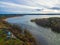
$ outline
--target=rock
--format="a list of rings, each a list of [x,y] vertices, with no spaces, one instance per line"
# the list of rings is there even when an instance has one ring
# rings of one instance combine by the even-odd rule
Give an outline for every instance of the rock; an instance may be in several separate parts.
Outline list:
[[[60,18],[58,17],[49,17],[51,18],[47,18],[39,19],[31,20],[31,22],[34,22],[38,25],[44,27],[51,28],[53,32],[60,33]]]

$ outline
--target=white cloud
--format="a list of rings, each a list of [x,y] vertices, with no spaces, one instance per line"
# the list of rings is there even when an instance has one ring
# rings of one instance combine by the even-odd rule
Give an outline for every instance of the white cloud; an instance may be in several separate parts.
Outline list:
[[[43,7],[44,10],[48,8],[54,7],[55,6],[60,7],[60,1],[59,3],[60,0],[23,0],[22,2],[23,4],[18,4],[19,1],[21,3],[21,0],[15,0],[16,2],[15,4],[13,0],[13,3],[12,0],[9,2],[5,1],[7,2],[1,1],[0,2],[0,11],[13,12],[17,13],[18,11],[18,13],[21,12],[36,12],[35,8],[36,9],[42,9]]]
[[[5,2],[0,1],[0,9],[1,7],[0,11],[13,12],[17,13],[24,12],[33,12],[34,10],[39,8],[40,7],[35,7],[24,5],[17,4],[13,3]]]
[[[18,4],[18,2],[22,3],[21,2],[26,5],[32,6],[36,6],[41,8],[43,4],[43,8],[45,6],[49,7],[53,7],[55,4],[59,3],[59,0],[21,0],[23,1],[19,0],[16,0]]]
[[[19,7],[24,8],[35,9],[40,8],[38,7],[34,7],[25,5],[17,4],[13,3],[5,2],[0,1],[0,8],[1,6],[1,5],[7,7],[7,6],[12,7]]]

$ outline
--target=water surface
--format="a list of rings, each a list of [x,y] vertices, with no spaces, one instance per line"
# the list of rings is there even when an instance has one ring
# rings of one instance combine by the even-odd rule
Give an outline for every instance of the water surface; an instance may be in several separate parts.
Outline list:
[[[8,21],[10,23],[14,24],[15,23],[19,25],[23,28],[25,29],[25,28],[29,30],[35,38],[38,44],[38,45],[42,44],[40,45],[60,45],[60,34],[59,34],[52,32],[50,28],[44,28],[37,25],[33,22],[30,22],[31,19],[39,18],[43,18],[56,17],[60,17],[60,15],[27,15],[25,16],[19,17],[7,18],[6,21]]]

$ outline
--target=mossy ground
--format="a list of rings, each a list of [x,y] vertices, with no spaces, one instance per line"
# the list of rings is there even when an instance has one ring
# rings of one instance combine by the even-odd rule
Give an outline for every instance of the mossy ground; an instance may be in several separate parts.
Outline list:
[[[16,38],[11,38],[7,39],[7,35],[1,28],[0,30],[0,45],[23,45],[23,41],[20,40]]]
[[[0,21],[0,45],[36,45],[35,39],[33,37],[30,33],[29,31],[25,30],[23,34],[22,32],[22,28],[21,30],[20,27],[13,25],[10,24],[4,21]],[[11,36],[8,40],[7,36],[6,31],[10,32],[17,38],[13,38]],[[2,28],[2,29],[1,30],[1,28]]]

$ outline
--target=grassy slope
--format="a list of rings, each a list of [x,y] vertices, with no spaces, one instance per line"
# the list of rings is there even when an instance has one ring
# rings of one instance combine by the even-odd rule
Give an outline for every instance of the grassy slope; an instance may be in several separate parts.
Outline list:
[[[15,39],[10,38],[9,40],[6,41],[5,39],[6,39],[6,37],[7,35],[3,33],[3,30],[0,29],[0,34],[2,35],[0,36],[0,43],[1,45],[37,45],[35,44],[35,40],[29,32],[25,30],[24,32],[24,34],[22,34],[22,30],[20,29],[20,27],[14,25],[12,25],[7,22],[5,22],[6,21],[0,20],[0,28],[5,28],[5,29],[8,29],[8,31],[9,31],[14,34],[13,35],[15,35],[16,37]],[[2,33],[2,34],[1,33]]]

